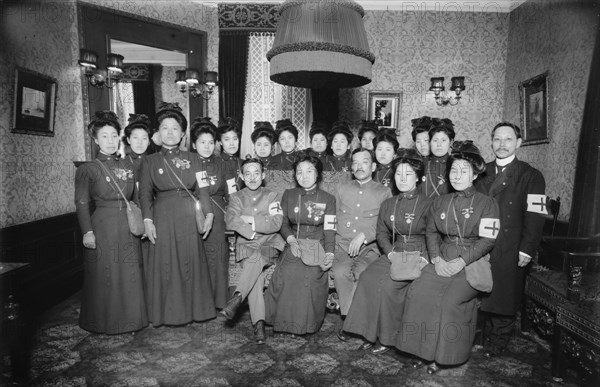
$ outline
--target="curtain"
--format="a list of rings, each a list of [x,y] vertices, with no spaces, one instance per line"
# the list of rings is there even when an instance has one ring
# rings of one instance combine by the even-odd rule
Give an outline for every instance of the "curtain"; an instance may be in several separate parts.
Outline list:
[[[308,89],[289,87],[275,83],[270,80],[269,63],[266,58],[266,53],[272,46],[275,34],[270,32],[254,32],[250,34],[248,45],[248,61],[246,83],[246,97],[244,107],[244,116],[242,128],[241,149],[241,155],[253,154],[252,143],[250,138],[255,121],[269,121],[275,126],[276,121],[283,118],[289,118],[299,130],[298,145],[301,149],[307,146],[308,140],[307,129],[312,121],[311,97]]]
[[[219,116],[223,118],[228,117],[233,117],[240,123],[244,116],[244,102],[246,91],[246,84],[248,45],[248,33],[221,32],[219,46],[219,63],[218,67],[219,77]]]

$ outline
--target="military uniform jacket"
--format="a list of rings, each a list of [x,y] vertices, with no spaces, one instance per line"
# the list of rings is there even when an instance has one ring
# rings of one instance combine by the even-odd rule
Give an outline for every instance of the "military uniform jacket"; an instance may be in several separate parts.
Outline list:
[[[349,245],[353,238],[363,232],[366,238],[366,245],[376,240],[376,226],[380,208],[383,201],[392,196],[391,190],[381,184],[371,180],[361,185],[358,181],[354,180],[349,182],[339,184],[335,192],[337,223],[336,245],[344,251],[348,251]]]
[[[246,188],[231,195],[229,205],[226,212],[225,219],[227,229],[238,233],[236,255],[236,260],[239,261],[250,256],[253,252],[260,251],[265,258],[275,258],[277,254],[275,250],[282,251],[286,244],[279,233],[283,218],[279,195],[265,187],[261,187],[254,191]],[[253,217],[253,223],[246,222],[241,216]]]
[[[240,191],[245,187],[244,181],[241,177],[241,167],[242,161],[239,157],[225,153],[226,152],[221,152],[220,157],[224,164],[224,178],[226,182],[227,192],[229,194]]]
[[[197,179],[201,176],[196,174],[202,169],[199,157],[196,153],[180,150],[179,148],[169,149],[163,147],[160,151],[146,157],[141,167],[140,185],[140,203],[144,219],[153,219],[153,201],[156,196],[164,195],[168,193],[175,194],[185,197],[189,197],[183,186],[174,175],[174,172],[183,183],[184,186],[199,200],[202,207],[202,211],[206,214],[213,213],[212,205],[210,200],[208,187],[200,187]],[[169,164],[170,168],[165,164],[165,160]]]
[[[487,297],[483,299],[482,310],[494,313],[509,315],[514,315],[518,309],[522,290],[525,269],[517,266],[519,251],[534,257],[541,238],[542,230],[547,212],[545,205],[545,181],[542,174],[527,163],[515,158],[498,176],[495,161],[487,164],[485,172],[475,182],[478,190],[495,198],[499,205],[501,213],[500,217],[502,226],[498,236],[496,245],[490,254],[491,258],[494,287],[492,293]]]

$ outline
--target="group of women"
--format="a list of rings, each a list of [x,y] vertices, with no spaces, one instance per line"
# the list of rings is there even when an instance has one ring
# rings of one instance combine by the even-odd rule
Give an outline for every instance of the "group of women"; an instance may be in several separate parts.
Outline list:
[[[155,123],[161,150],[146,155],[154,130],[149,118],[133,114],[124,130],[124,141],[131,149],[126,157],[116,157],[122,129],[114,112],[97,112],[87,128],[100,150],[97,159],[78,167],[75,184],[75,200],[85,248],[85,277],[79,326],[93,332],[112,334],[137,331],[149,325],[179,325],[212,319],[227,302],[229,253],[225,233],[224,214],[230,194],[243,189],[239,151],[239,126],[231,119],[216,127],[208,118],[195,118],[189,127],[193,152],[179,149],[187,130],[187,120],[177,104],[162,103],[158,108]],[[372,177],[397,194],[383,203],[377,225],[377,240],[382,256],[362,274],[343,329],[366,339],[361,349],[382,353],[393,347],[416,356],[417,364],[428,364],[428,372],[435,373],[441,365],[455,365],[467,361],[475,332],[477,292],[466,280],[464,267],[483,258],[494,245],[494,235],[482,233],[483,220],[498,219],[498,208],[493,199],[475,191],[473,182],[485,167],[479,150],[469,141],[455,143],[452,121],[424,117],[413,121],[415,149],[400,149],[395,132],[364,121],[357,132],[360,146],[373,152],[378,165]],[[335,247],[335,229],[326,226],[325,217],[335,215],[335,198],[317,185],[325,172],[348,172],[352,171],[351,145],[355,136],[346,123],[337,122],[330,128],[315,123],[309,133],[311,148],[297,150],[298,130],[289,120],[281,120],[274,127],[268,122],[257,122],[251,136],[255,155],[267,170],[292,170],[298,187],[283,192],[281,204],[284,218],[281,233],[287,243],[265,295],[267,320],[278,331],[300,334],[318,332],[324,319],[328,290],[328,274]],[[392,280],[390,255],[403,252],[418,252],[424,263],[420,276],[413,280]],[[315,267],[299,259],[299,239],[319,240],[327,260]],[[132,235],[127,226],[127,201],[134,201],[141,207],[145,231],[143,239]],[[215,143],[221,144],[221,155],[215,155]],[[277,143],[282,152],[271,155]]]

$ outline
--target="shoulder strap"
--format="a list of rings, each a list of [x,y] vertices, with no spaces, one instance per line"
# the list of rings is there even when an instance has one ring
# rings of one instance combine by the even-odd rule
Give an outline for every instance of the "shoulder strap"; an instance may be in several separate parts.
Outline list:
[[[185,185],[178,176],[173,169],[169,164],[164,156],[163,155],[163,159],[164,163],[170,170],[177,180],[185,190],[191,198],[195,201],[199,200],[189,191]]]
[[[116,180],[113,175],[110,171],[103,163],[96,159],[95,161],[103,168],[110,180],[109,184],[112,183],[111,186],[114,185],[117,189],[117,190],[121,195],[127,206],[129,209],[129,201],[125,196],[123,192],[117,183]]]

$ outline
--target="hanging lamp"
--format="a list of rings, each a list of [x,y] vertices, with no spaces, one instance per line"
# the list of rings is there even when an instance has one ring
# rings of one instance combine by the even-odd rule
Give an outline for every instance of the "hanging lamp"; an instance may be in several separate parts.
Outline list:
[[[369,50],[367,37],[363,22],[364,8],[352,0],[287,0],[282,3],[273,46],[267,54],[267,58],[270,62],[270,79],[277,83],[290,86],[306,88],[350,88],[362,86],[371,82],[372,74],[372,65],[376,58]]]

